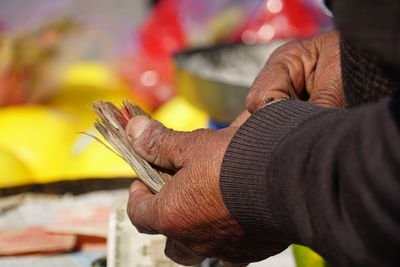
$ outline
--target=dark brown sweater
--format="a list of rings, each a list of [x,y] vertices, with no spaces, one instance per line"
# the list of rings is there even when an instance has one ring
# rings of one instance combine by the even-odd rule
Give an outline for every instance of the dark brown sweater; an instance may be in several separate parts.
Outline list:
[[[398,83],[400,79],[400,0],[373,1],[369,0],[335,0],[330,3],[342,35],[341,54],[343,79],[348,106],[353,108],[343,110],[322,108],[299,100],[286,100],[270,105],[255,112],[235,135],[226,151],[221,171],[221,189],[224,201],[231,213],[244,230],[251,234],[271,236],[284,245],[294,243],[306,245],[314,249],[335,266],[400,266],[400,99]]]

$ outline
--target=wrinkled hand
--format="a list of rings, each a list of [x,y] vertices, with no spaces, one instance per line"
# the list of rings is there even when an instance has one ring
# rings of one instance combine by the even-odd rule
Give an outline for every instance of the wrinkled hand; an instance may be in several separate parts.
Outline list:
[[[223,201],[220,190],[219,179],[220,168],[225,151],[232,137],[238,128],[234,126],[221,130],[202,129],[191,132],[177,132],[166,128],[158,122],[143,116],[138,116],[131,120],[127,128],[127,132],[133,147],[143,158],[156,165],[176,172],[171,181],[166,184],[159,193],[154,194],[142,183],[138,181],[132,184],[128,206],[128,214],[132,222],[140,232],[151,234],[164,234],[168,239],[165,251],[166,255],[175,261],[182,264],[191,265],[201,262],[205,257],[211,257],[235,263],[243,263],[260,260],[282,251],[286,247],[274,242],[269,243],[260,237],[247,235],[231,216]]]
[[[344,96],[341,75],[340,58],[339,35],[335,30],[318,36],[309,40],[291,42],[279,48],[272,54],[252,85],[246,99],[247,110],[252,113],[266,104],[270,98],[276,99],[289,98],[306,100],[317,105],[328,107],[344,107]]]

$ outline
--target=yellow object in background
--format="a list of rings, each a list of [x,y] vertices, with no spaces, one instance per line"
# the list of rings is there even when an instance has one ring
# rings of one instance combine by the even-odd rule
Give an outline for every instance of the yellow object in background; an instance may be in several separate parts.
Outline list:
[[[78,128],[82,131],[92,128],[94,122],[96,117],[91,107],[93,102],[100,100],[116,103],[120,103],[125,99],[131,99],[131,95],[128,88],[125,87],[115,76],[111,69],[102,64],[94,62],[82,62],[72,66],[66,73],[60,89],[50,103],[51,106],[70,112],[80,117]]]
[[[12,106],[0,109],[0,145],[15,155],[29,170],[32,175],[32,182],[46,182],[61,177],[69,160],[71,144],[76,137],[76,133],[74,125],[75,121],[69,114],[59,110],[40,106]],[[7,176],[1,179],[9,179]],[[13,183],[9,181],[5,183]]]
[[[93,126],[96,117],[90,107],[92,102],[100,99],[118,104],[124,99],[130,99],[130,95],[106,67],[95,63],[84,63],[73,66],[67,73],[64,84],[59,93],[47,106],[12,106],[0,108],[0,187],[6,187],[36,183],[45,183],[68,179],[97,178],[126,177],[135,177],[136,175],[129,165],[117,155],[89,136],[78,134],[78,132],[87,132],[100,138]],[[207,127],[208,118],[206,114],[189,104],[184,98],[177,96],[165,104],[151,116],[160,121],[168,127],[176,130],[187,131]]]
[[[136,175],[128,164],[120,157],[89,136],[81,135],[75,142],[72,149],[72,162],[67,175],[69,177],[119,177],[126,176],[131,177]],[[208,118],[206,114],[191,105],[181,97],[177,96],[165,104],[155,112],[152,116],[161,122],[167,127],[182,131],[188,131],[206,127]],[[87,132],[100,137],[94,129],[91,129]],[[111,147],[106,141],[105,143]]]
[[[66,170],[65,177],[70,179],[83,178],[102,178],[125,177],[135,177],[136,175],[130,166],[120,157],[108,149],[101,143],[89,136],[85,135],[80,135],[72,146],[70,167]],[[93,130],[88,132],[94,135],[98,134]]]
[[[4,147],[9,153],[3,152],[0,159],[0,187],[14,186],[22,184],[45,183],[67,179],[115,177],[135,176],[135,174],[125,162],[106,148],[92,139],[84,144],[88,137],[77,133],[83,131],[93,131],[93,124],[95,120],[95,115],[90,106],[93,101],[100,99],[111,101],[120,102],[124,99],[129,98],[129,94],[121,88],[116,79],[113,78],[112,72],[102,65],[93,63],[83,63],[74,66],[67,72],[64,84],[59,93],[51,102],[49,106],[16,106],[4,107],[0,109],[0,147]],[[10,167],[5,169],[6,164]]]
[[[92,102],[100,100],[116,103],[121,103],[125,99],[132,99],[129,91],[115,76],[111,69],[105,65],[94,62],[82,62],[72,66],[66,73],[63,84],[59,92],[51,102],[51,105],[67,111],[75,116],[79,117],[76,132],[87,132],[100,138],[102,137],[95,130],[93,125],[97,117],[91,108]],[[70,157],[70,161],[68,167],[64,172],[64,178],[70,179],[91,178],[132,177],[137,176],[126,162],[91,137],[80,134],[76,138],[71,146]]]
[[[330,267],[330,265],[319,255],[311,249],[307,247],[298,245],[293,245],[292,248],[293,248],[293,252],[297,266],[298,267]]]
[[[0,162],[1,166],[0,171],[0,188],[5,187],[9,187],[22,185],[31,183],[33,177],[27,166],[15,155],[9,151],[4,148],[0,147]]]
[[[189,131],[194,130],[199,128],[203,128],[207,127],[208,117],[206,113],[198,109],[189,103],[181,96],[176,96],[158,109],[152,116],[159,121],[169,128],[180,131]]]

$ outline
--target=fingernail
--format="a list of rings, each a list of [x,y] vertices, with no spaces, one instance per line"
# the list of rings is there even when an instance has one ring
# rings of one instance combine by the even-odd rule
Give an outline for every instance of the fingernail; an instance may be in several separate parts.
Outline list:
[[[146,128],[148,123],[150,122],[150,119],[146,116],[139,115],[131,119],[128,124],[126,128],[128,138],[132,141],[132,140],[137,139],[139,138]]]

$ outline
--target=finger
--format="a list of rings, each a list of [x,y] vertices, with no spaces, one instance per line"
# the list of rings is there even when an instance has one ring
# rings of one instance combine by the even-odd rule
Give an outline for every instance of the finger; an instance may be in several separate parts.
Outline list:
[[[309,102],[319,106],[333,108],[343,108],[344,106],[344,94],[343,90],[339,87],[331,87],[331,89],[323,90],[316,90],[310,97]]]
[[[246,98],[246,106],[249,112],[252,113],[263,106],[272,99],[282,99],[286,98],[301,99],[305,98],[306,94],[305,87],[305,77],[308,77],[314,68],[316,60],[307,41],[301,42],[291,42],[279,48],[271,55],[266,64],[259,74],[257,76]]]
[[[138,180],[136,180],[131,184],[128,202],[127,209],[128,216],[132,223],[137,229],[140,233],[155,234],[161,233],[158,229],[158,220],[159,216],[157,207],[156,202],[156,197],[145,184]]]
[[[287,70],[283,68],[278,68],[278,66],[268,66],[267,68],[262,70],[258,75],[251,88],[246,98],[246,107],[249,112],[252,113],[264,106],[270,99],[283,98],[295,98],[295,96],[292,92],[294,91],[290,82],[290,77]]]
[[[330,79],[316,79],[313,92],[310,92],[310,97],[308,101],[319,106],[340,108],[344,108],[344,92],[341,79],[341,72],[339,64],[334,65],[328,70],[324,69],[319,72],[319,77],[330,77]]]
[[[249,118],[251,114],[246,110],[244,111],[240,114],[239,115],[230,125],[231,126],[235,127],[239,127]]]
[[[189,156],[193,154],[187,151],[193,151],[205,133],[199,130],[191,132],[182,132],[174,131],[163,126],[161,123],[146,116],[136,116],[129,121],[126,129],[127,135],[134,150],[146,160],[160,167],[172,170],[176,170],[180,169]]]
[[[334,31],[317,36],[315,39],[315,44],[319,51],[319,56],[320,58],[316,67],[315,72],[318,73],[311,82],[314,86],[307,86],[307,92],[310,97],[308,101],[319,106],[340,108],[344,108],[344,94],[341,71],[340,58],[340,49],[338,49],[340,45],[340,38],[338,32]]]
[[[195,253],[181,243],[171,239],[167,239],[166,246],[164,251],[166,256],[174,261],[179,264],[186,265],[195,265],[200,263],[204,261],[205,257],[196,255]]]

